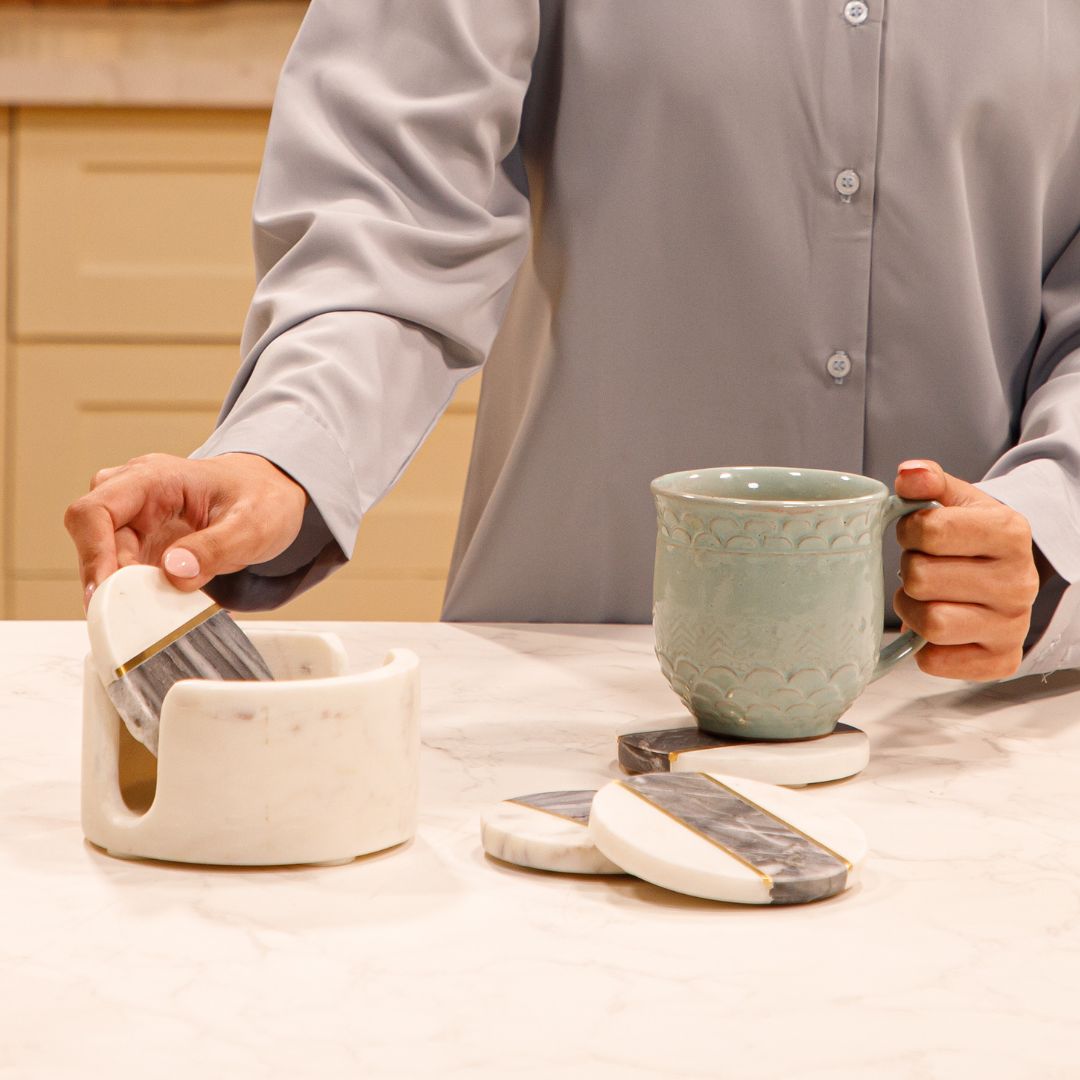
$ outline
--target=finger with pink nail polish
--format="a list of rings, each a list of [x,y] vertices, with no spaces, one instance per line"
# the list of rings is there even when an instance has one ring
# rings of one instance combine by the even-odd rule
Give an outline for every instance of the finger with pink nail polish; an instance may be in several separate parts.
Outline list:
[[[193,553],[183,548],[173,548],[164,556],[163,565],[166,572],[174,577],[188,579],[197,577],[201,573],[198,561]]]

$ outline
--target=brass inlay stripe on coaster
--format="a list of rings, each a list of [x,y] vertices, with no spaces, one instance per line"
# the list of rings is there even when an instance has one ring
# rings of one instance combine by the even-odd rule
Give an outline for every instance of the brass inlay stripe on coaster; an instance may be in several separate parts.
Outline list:
[[[115,679],[120,679],[162,651],[221,611],[221,606],[215,603],[161,639],[116,668],[114,673]]]
[[[681,826],[692,832],[727,854],[756,874],[771,891],[774,883],[770,875],[726,845],[674,814],[663,806],[639,790],[620,780],[615,782],[621,787],[633,794]]]
[[[792,831],[837,860],[844,865],[849,874],[853,869],[852,863],[844,857],[826,845],[759,804],[742,793],[733,789],[709,773],[701,773],[708,780]]]
[[[587,827],[587,822],[584,822],[579,819],[563,813],[525,801],[519,798],[512,798],[503,801],[548,814],[561,820],[571,822],[581,827]]]
[[[710,750],[720,750],[729,749],[739,744],[727,744],[719,746],[702,746],[686,749],[669,751],[667,755],[669,766],[675,763],[682,755],[687,754],[698,753]],[[748,743],[745,745],[759,745],[754,743]]]

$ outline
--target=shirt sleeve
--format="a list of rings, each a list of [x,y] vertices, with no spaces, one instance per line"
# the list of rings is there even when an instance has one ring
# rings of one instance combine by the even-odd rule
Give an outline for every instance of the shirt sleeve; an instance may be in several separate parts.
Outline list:
[[[979,488],[1026,516],[1031,526],[1033,538],[1055,571],[1036,603],[1032,637],[1018,676],[1080,666],[1080,233],[1076,234],[1047,275],[1043,290],[1044,331],[1029,374],[1018,442],[996,462]]]
[[[254,208],[254,244],[258,284],[243,333],[243,363],[224,404],[218,427],[193,458],[247,451],[271,461],[305,487],[311,500],[300,534],[288,550],[269,563],[215,579],[209,590],[221,601],[242,611],[273,607],[317,582],[349,558],[362,515],[391,488],[452,397],[458,383],[485,361],[528,247],[529,205],[515,151],[539,28],[538,0],[313,0],[280,76]]]

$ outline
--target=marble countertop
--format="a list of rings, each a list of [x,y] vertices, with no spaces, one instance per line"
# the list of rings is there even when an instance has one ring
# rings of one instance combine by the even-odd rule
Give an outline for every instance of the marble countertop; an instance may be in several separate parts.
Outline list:
[[[535,791],[594,786],[617,774],[615,733],[669,722],[682,710],[657,670],[649,628],[337,623],[355,667],[373,667],[391,645],[411,647],[421,656],[424,694],[420,829],[411,844],[337,868],[222,870],[114,860],[83,841],[79,825],[80,664],[86,629],[79,623],[6,623],[0,634],[0,1077],[190,1076],[716,1078],[1076,1078],[1080,1062],[1080,671],[980,688],[935,680],[906,665],[870,688],[845,718],[869,732],[874,753],[868,770],[854,780],[804,790],[805,798],[846,812],[867,830],[871,853],[859,885],[835,899],[799,908],[746,908],[693,900],[632,879],[567,877],[517,870],[486,859],[479,846],[479,815],[494,800]]]
[[[174,7],[113,7],[92,9],[64,7],[0,7],[0,105],[221,107],[269,108],[280,69],[307,5],[299,0],[232,0],[221,4]]]

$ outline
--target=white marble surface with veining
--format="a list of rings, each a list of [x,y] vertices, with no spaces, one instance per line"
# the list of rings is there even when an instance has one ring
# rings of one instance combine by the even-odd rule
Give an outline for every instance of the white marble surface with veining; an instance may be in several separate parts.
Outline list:
[[[547,875],[496,865],[480,852],[481,808],[507,796],[557,788],[592,787],[614,775],[615,731],[661,726],[682,708],[659,676],[648,627],[531,627],[338,624],[355,666],[373,666],[391,645],[406,646],[422,657],[424,691],[420,834],[406,847],[337,868],[236,871],[117,861],[84,844],[78,822],[80,663],[86,631],[76,623],[0,623],[0,1077],[317,1077],[850,1078],[1076,1078],[1080,1064],[1080,673],[979,688],[931,679],[909,665],[871,687],[845,718],[869,732],[874,753],[867,771],[851,781],[805,790],[805,797],[854,817],[867,832],[871,851],[858,887],[825,903],[793,908],[738,908],[675,895],[635,880]]]
[[[227,3],[178,7],[119,7],[103,8],[0,6],[0,105],[68,105],[269,108],[280,69],[307,6],[297,0],[231,0]]]

